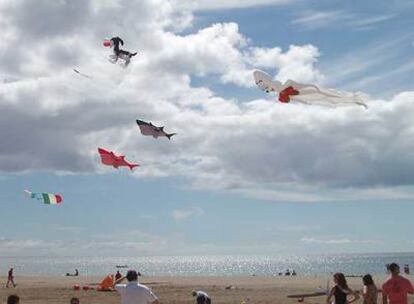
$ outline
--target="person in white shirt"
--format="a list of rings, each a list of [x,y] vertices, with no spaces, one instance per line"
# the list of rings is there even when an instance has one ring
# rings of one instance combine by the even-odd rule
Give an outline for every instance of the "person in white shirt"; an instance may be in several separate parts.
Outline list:
[[[193,291],[192,293],[193,297],[196,297],[196,303],[199,304],[211,304],[211,300],[207,293],[203,291]]]
[[[121,298],[121,304],[160,304],[159,300],[151,290],[151,289],[144,285],[138,283],[138,273],[134,270],[129,270],[126,276],[119,279],[115,281],[114,287],[116,291],[120,294]],[[127,278],[128,284],[119,284]]]

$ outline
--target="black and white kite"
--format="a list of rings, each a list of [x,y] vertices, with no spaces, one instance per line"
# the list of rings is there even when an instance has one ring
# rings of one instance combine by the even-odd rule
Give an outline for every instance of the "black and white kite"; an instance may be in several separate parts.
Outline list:
[[[140,129],[142,135],[147,136],[152,136],[155,138],[162,137],[166,137],[170,140],[172,136],[176,135],[176,133],[167,133],[164,131],[164,127],[160,127],[154,126],[150,121],[149,123],[141,120],[139,120],[137,118],[136,122],[137,124]]]

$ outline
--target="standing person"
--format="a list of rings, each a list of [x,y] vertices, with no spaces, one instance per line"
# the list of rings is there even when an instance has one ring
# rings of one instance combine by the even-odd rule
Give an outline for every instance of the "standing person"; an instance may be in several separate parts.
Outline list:
[[[8,296],[7,300],[7,304],[18,304],[20,303],[20,299],[19,296],[15,295],[11,295],[9,296]]]
[[[407,295],[414,293],[414,288],[409,280],[399,275],[400,271],[399,265],[395,263],[391,263],[389,266],[390,274],[391,272],[391,277],[384,283],[382,287],[383,299],[383,304],[408,304],[408,300]]]
[[[146,286],[138,283],[138,273],[134,270],[129,270],[126,276],[119,279],[115,281],[114,287],[116,291],[120,294],[121,298],[121,304],[160,304],[159,300],[151,290]],[[125,279],[129,282],[126,284],[119,284]]]
[[[335,285],[331,290],[327,299],[327,303],[329,304],[331,303],[331,299],[334,298],[334,303],[337,304],[349,304],[354,302],[359,299],[359,295],[351,289],[348,287],[346,279],[343,273],[335,273],[333,277]],[[352,295],[353,298],[350,300],[347,299],[348,295]]]
[[[14,277],[13,273],[14,269],[12,268],[11,267],[8,273],[8,282],[7,280],[6,288],[9,288],[9,283],[12,283],[13,287],[16,287],[17,283],[16,285],[14,281]]]
[[[366,274],[368,275],[363,276],[362,280],[364,285],[362,294],[363,296],[363,303],[366,304],[377,304],[378,292],[377,288],[370,274]]]
[[[203,291],[193,291],[192,293],[193,297],[196,297],[196,303],[199,304],[211,304],[211,300],[207,293]]]

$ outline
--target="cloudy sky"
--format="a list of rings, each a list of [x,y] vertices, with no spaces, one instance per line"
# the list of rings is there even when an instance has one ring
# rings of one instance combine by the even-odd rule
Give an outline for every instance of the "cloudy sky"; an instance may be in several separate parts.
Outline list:
[[[88,255],[96,251],[101,255],[270,254],[296,253],[409,251],[414,249],[412,214],[414,210],[414,99],[413,80],[414,64],[413,3],[407,0],[374,1],[238,0],[36,0],[0,0],[0,174],[0,255]],[[276,103],[276,96],[268,96],[256,88],[251,75],[256,67],[283,81],[288,79],[351,91],[360,91],[369,95],[368,110],[358,107],[333,108]],[[125,40],[125,49],[139,51],[127,68],[109,62],[110,49],[102,47],[103,38],[118,35]],[[97,153],[98,146],[113,151],[142,166],[133,171],[102,166]],[[179,133],[172,140],[143,137],[134,122],[138,118],[165,127],[166,131]],[[23,189],[63,194],[63,206],[44,206],[23,196]],[[74,68],[93,77],[89,79],[73,72]]]

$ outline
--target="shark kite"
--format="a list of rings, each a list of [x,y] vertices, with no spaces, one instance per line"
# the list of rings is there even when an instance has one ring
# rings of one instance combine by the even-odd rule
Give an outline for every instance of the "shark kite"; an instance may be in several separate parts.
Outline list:
[[[117,169],[118,167],[127,166],[132,171],[134,168],[139,166],[139,164],[132,164],[128,162],[125,160],[125,156],[119,156],[115,155],[112,151],[108,151],[104,149],[100,148],[98,148],[98,154],[99,152],[101,158],[101,162],[105,165],[112,166]]]
[[[164,127],[160,127],[154,126],[150,121],[150,123],[140,120],[137,119],[136,122],[138,126],[140,129],[142,135],[147,136],[152,136],[155,138],[162,137],[166,137],[170,140],[172,136],[176,135],[176,133],[167,133],[164,131]]]

